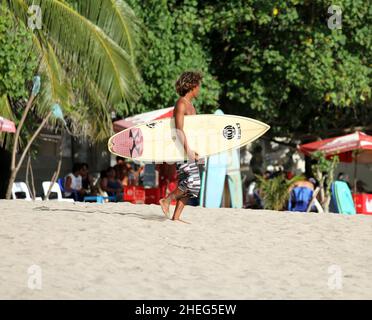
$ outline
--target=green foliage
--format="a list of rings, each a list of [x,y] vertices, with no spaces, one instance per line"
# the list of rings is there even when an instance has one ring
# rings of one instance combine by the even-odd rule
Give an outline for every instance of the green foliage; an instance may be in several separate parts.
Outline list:
[[[198,31],[201,25],[200,15],[197,8],[198,2],[189,0],[181,2],[177,1],[141,0],[132,0],[127,1],[142,20],[145,27],[144,33],[145,43],[144,51],[139,53],[138,65],[143,79],[140,89],[141,97],[138,103],[142,110],[151,110],[173,106],[177,98],[174,85],[179,75],[185,70],[202,70],[204,77],[200,96],[196,103],[197,109],[202,112],[211,112],[216,109],[220,86],[218,82],[211,73],[210,64],[211,58],[207,48],[203,46],[198,35]]]
[[[337,166],[339,162],[339,157],[337,156],[332,156],[331,159],[327,159],[322,151],[317,151],[313,153],[312,153],[311,157],[318,162],[312,166],[313,173],[317,175],[317,172],[321,172],[329,176],[333,176],[333,172],[334,170]],[[315,178],[321,178],[319,177],[315,176],[317,177]]]
[[[4,5],[0,5],[0,97],[6,95],[12,99],[16,99],[27,96],[26,82],[32,79],[34,71],[36,67],[36,56],[32,50],[32,35],[21,21],[17,23],[10,11]],[[3,103],[0,110],[6,107]]]
[[[342,29],[330,30],[327,25],[328,13],[329,1],[316,1],[300,0],[292,1],[246,0],[217,1],[208,0],[200,2],[200,9],[203,15],[203,25],[205,36],[205,43],[210,46],[213,58],[212,65],[222,85],[222,107],[225,112],[242,114],[265,121],[272,126],[272,134],[295,136],[299,133],[323,134],[328,129],[358,125],[369,125],[372,117],[371,98],[371,31],[372,7],[361,0],[341,0],[336,3],[342,8]]]
[[[325,155],[322,151],[315,151],[311,156],[316,162],[312,167],[313,174],[319,183],[319,186],[321,190],[321,201],[324,207],[325,212],[329,212],[329,206],[331,198],[331,186],[334,180],[334,172],[339,162],[339,158],[337,155],[333,156],[328,160]]]
[[[94,138],[105,139],[110,133],[110,112],[115,111],[122,116],[174,105],[177,96],[173,85],[181,72],[192,69],[201,70],[205,75],[200,98],[196,103],[199,112],[213,112],[219,105],[225,113],[245,115],[269,123],[272,128],[269,134],[297,138],[307,134],[325,136],[328,130],[370,125],[372,117],[371,98],[371,78],[372,53],[371,34],[372,8],[363,0],[341,0],[336,3],[342,8],[342,29],[330,30],[327,25],[329,1],[292,0],[288,1],[254,0],[126,0],[96,0],[94,6],[88,1],[66,0],[35,1],[27,0],[8,1],[6,2],[17,22],[16,27],[27,33],[28,40],[19,41],[12,31],[3,33],[10,14],[1,17],[0,41],[13,41],[18,49],[1,44],[0,59],[0,91],[12,96],[25,97],[24,80],[33,78],[29,75],[35,61],[25,53],[32,52],[25,47],[30,44],[30,32],[25,31],[21,21],[25,22],[27,6],[33,3],[42,5],[44,23],[43,29],[34,33],[38,45],[33,50],[41,59],[40,66],[45,86],[38,102],[37,115],[41,118],[52,102],[60,102],[75,133],[84,133]],[[4,56],[9,56],[10,68]]]
[[[111,111],[118,111],[127,114],[137,111],[135,102],[138,97],[137,87],[139,79],[138,71],[135,66],[134,55],[140,45],[139,38],[139,24],[133,12],[123,0],[95,0],[93,6],[87,1],[65,0],[67,1],[55,0],[44,1],[38,0],[2,0],[9,10],[1,15],[0,34],[0,95],[5,94],[10,100],[14,119],[19,119],[30,91],[24,88],[24,81],[32,79],[35,74],[41,75],[41,91],[25,123],[25,127],[32,127],[34,123],[38,123],[49,113],[52,106],[57,103],[62,107],[65,118],[71,130],[76,136],[88,138],[92,141],[105,140],[112,134],[112,126]],[[31,5],[41,6],[41,30],[26,29],[24,25],[33,13],[27,11]],[[56,120],[52,116],[48,124],[56,129]],[[0,107],[0,114],[9,109],[3,103]],[[39,65],[34,63],[36,55]]]
[[[304,180],[304,176],[295,176],[288,181],[283,173],[273,178],[269,179],[262,176],[256,175],[259,182],[259,188],[262,195],[264,206],[265,209],[276,210],[283,210],[285,205],[289,198],[289,189],[296,181]]]

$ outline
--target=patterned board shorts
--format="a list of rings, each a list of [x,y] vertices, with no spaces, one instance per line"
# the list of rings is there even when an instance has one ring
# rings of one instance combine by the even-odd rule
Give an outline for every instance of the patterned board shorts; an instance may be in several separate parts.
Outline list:
[[[199,169],[198,165],[194,162],[188,162],[184,163],[182,162],[176,164],[177,173],[178,179],[178,188],[185,193],[187,197],[193,198],[197,198],[199,194],[200,190],[200,176]]]

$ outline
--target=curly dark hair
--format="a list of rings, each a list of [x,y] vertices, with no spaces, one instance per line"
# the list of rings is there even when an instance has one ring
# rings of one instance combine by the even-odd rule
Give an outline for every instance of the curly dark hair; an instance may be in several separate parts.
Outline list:
[[[203,77],[201,73],[200,72],[192,71],[187,71],[183,73],[182,73],[178,80],[176,82],[176,91],[178,95],[182,97],[186,95],[188,92],[192,90],[196,87],[201,83]]]

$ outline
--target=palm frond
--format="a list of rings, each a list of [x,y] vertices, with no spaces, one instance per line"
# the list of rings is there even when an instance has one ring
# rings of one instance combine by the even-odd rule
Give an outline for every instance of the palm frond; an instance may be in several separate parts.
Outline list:
[[[8,5],[8,6],[14,14],[17,17],[27,25],[27,21],[28,17],[27,13],[29,6],[24,0],[8,0],[6,1]]]
[[[95,1],[79,1],[77,7],[77,11],[98,26],[113,40],[130,55],[130,57],[134,58],[136,53],[135,50],[137,46],[141,41],[142,27],[134,12],[126,2],[121,0],[97,0]]]
[[[111,114],[108,109],[105,97],[103,95],[99,90],[94,82],[93,82],[88,78],[86,78],[82,90],[81,94],[79,94],[82,98],[73,105],[72,105],[68,116],[71,127],[74,134],[83,137],[88,137],[93,138],[93,140],[101,141],[107,138],[113,134]]]
[[[139,78],[138,72],[130,55],[112,39],[101,28],[66,4],[65,2],[57,0],[33,1],[42,7],[43,17],[43,27],[48,31],[47,36],[54,45],[58,58],[74,63],[71,65],[72,70],[76,65],[80,65],[95,82],[111,105],[121,102],[132,103],[137,97],[137,90],[136,85]]]
[[[42,89],[39,96],[35,102],[34,112],[36,117],[42,117],[47,114],[54,103],[61,105],[72,131],[76,134],[98,140],[106,138],[112,133],[111,112],[119,104],[124,114],[130,112],[129,105],[136,101],[138,94],[139,73],[135,65],[135,54],[138,54],[137,46],[140,42],[141,26],[130,7],[122,0],[78,1],[75,10],[66,0],[6,0],[15,17],[27,24],[28,16],[27,11],[30,5],[39,5],[42,11],[42,29],[33,31],[34,50],[38,53],[40,63],[38,72],[42,78]],[[49,124],[54,125],[52,118]]]
[[[72,102],[73,93],[70,82],[68,80],[51,44],[47,42],[47,47],[44,49],[34,36],[35,42],[34,40],[35,47],[38,51],[41,58],[39,72],[41,74],[42,82],[42,89],[38,98],[36,111],[39,116],[43,116],[48,113],[53,105],[57,103],[61,106],[64,111],[67,111]]]

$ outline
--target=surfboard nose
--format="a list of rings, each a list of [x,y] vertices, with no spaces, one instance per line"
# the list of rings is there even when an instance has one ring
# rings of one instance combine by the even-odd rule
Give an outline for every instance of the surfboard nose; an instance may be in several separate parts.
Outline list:
[[[143,136],[141,130],[138,128],[134,128],[132,129],[126,130],[114,136],[111,141],[111,149],[114,153],[122,155],[124,157],[136,158],[141,156],[143,152]]]

